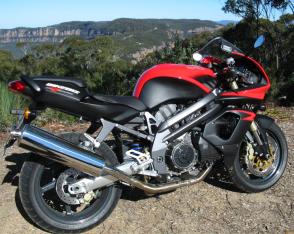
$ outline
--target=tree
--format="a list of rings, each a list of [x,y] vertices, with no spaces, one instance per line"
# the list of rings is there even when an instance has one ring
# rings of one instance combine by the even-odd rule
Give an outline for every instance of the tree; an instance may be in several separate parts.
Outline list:
[[[293,3],[289,0],[226,0],[225,5],[222,9],[227,13],[232,13],[237,15],[245,19],[257,19],[257,20],[261,18],[271,19],[275,19],[275,15],[276,11],[284,11],[289,7],[292,11],[293,14]]]
[[[29,43],[23,42],[18,42],[17,44],[16,42],[16,47],[22,50],[23,54],[26,55],[27,55],[30,50],[30,46]]]
[[[289,85],[293,87],[293,67],[290,62],[294,52],[293,43],[293,36],[294,30],[293,25],[294,15],[292,14],[285,14],[286,10],[289,10],[294,13],[294,8],[291,0],[227,0],[223,9],[226,12],[230,12],[244,18],[241,22],[234,27],[226,31],[224,35],[226,38],[241,45],[245,51],[251,51],[255,57],[259,57],[262,61],[263,65],[267,68],[267,72],[271,75],[273,87],[272,94],[275,96],[282,95],[281,90],[289,90]],[[258,34],[266,34],[266,43],[264,47],[258,50],[252,50],[252,46],[249,44],[253,43],[254,39]],[[278,21],[276,20],[276,16],[278,12],[283,14]],[[288,92],[289,96],[293,96],[292,92]]]
[[[18,62],[18,61],[14,59],[11,53],[7,51],[1,51],[0,49],[0,81],[4,81],[5,82],[15,79],[19,78],[20,74],[21,74],[22,68]]]

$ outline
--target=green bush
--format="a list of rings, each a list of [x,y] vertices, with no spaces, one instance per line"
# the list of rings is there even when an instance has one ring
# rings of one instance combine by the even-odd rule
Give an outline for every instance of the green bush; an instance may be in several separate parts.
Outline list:
[[[21,109],[25,106],[26,102],[26,100],[20,96],[10,92],[7,88],[7,84],[3,82],[0,82],[0,130],[2,131],[6,129],[14,120],[15,122],[15,116],[11,115],[10,112],[13,108]]]
[[[65,124],[73,124],[73,123],[78,121],[78,118],[59,111],[54,110],[50,108],[47,108],[45,111],[39,114],[37,120],[36,118],[36,123],[41,126],[51,123],[57,122]]]

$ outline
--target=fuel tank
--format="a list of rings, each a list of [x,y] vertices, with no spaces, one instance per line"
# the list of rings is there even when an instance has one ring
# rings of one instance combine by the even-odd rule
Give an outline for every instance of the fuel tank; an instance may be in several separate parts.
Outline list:
[[[150,109],[154,108],[164,103],[177,102],[188,100],[195,100],[212,91],[216,85],[216,76],[212,70],[210,69],[198,66],[181,64],[161,64],[155,66],[144,72],[138,80],[134,90],[133,95],[139,99]]]

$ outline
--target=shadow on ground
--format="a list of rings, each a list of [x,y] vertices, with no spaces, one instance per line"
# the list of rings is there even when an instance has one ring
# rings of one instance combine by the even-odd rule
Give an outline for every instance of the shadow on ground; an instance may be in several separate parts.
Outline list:
[[[19,176],[20,171],[24,162],[28,156],[30,154],[28,153],[23,153],[15,154],[17,153],[13,154],[12,154],[5,157],[5,162],[6,160],[9,164],[5,166],[8,170],[2,181],[2,185],[3,184],[7,183],[12,185],[13,186],[18,186]],[[19,190],[18,187],[15,193],[15,203],[17,208],[19,212],[28,222],[36,227],[37,227],[31,220],[27,214],[26,213],[22,205],[21,200],[19,194]]]
[[[134,201],[144,200],[146,199],[153,198],[160,199],[160,196],[168,193],[172,193],[173,191],[157,194],[147,194],[143,191],[139,189],[126,186],[123,186],[123,190],[122,194],[121,199],[125,200]]]
[[[215,165],[212,171],[205,180],[205,182],[216,187],[227,190],[235,192],[242,192],[234,186],[230,180],[228,173],[222,163],[220,163]],[[23,164],[27,157],[28,157],[29,153],[23,153],[19,154],[13,154],[6,157],[5,160],[13,164],[7,165],[8,171],[3,180],[2,184],[6,183],[10,183],[14,186],[18,186],[19,173]],[[131,188],[127,186],[123,186],[123,191],[121,199],[126,200],[133,201],[137,201],[147,199],[151,197],[156,197],[154,198],[160,199],[160,195],[164,194],[152,195],[148,195],[141,190],[135,188]]]
[[[234,192],[243,193],[243,192],[234,185],[231,180],[229,173],[226,168],[224,164],[221,162],[215,164],[213,169],[204,181],[209,184],[222,189]]]
[[[234,185],[231,180],[229,175],[223,163],[217,163],[211,172],[204,181],[205,182],[213,186],[218,187],[222,189],[234,192],[243,193],[242,191],[235,186]],[[121,198],[125,200],[135,201],[147,199],[151,197],[156,197],[154,198],[160,199],[160,196],[166,194],[148,195],[146,194],[141,190],[124,186],[123,189],[122,197]]]
[[[3,179],[2,184],[9,183],[14,186],[18,186],[19,173],[24,162],[29,154],[27,153],[21,153],[19,154],[13,154],[6,156],[5,161],[12,163],[14,163],[6,166],[8,170],[7,174],[5,175]]]

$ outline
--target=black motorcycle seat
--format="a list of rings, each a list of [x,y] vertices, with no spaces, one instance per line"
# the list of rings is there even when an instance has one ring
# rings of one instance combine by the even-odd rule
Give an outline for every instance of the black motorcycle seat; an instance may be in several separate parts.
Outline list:
[[[96,100],[103,102],[111,103],[112,104],[123,105],[127,106],[139,111],[144,111],[148,108],[144,105],[145,104],[135,97],[131,96],[111,96],[96,94],[92,95],[92,97]]]
[[[33,79],[35,81],[52,82],[64,83],[65,85],[68,84],[72,84],[77,86],[78,87],[82,88],[86,87],[86,83],[82,80],[68,77],[63,77],[45,76],[35,76],[37,77],[32,77],[28,79]]]

